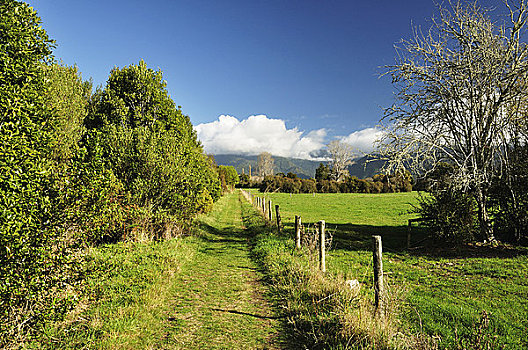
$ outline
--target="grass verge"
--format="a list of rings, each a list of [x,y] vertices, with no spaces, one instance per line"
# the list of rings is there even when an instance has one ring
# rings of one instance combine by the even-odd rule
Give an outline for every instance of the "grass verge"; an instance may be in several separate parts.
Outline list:
[[[329,349],[388,349],[413,347],[416,339],[399,332],[397,321],[397,301],[393,299],[388,304],[382,317],[376,317],[374,308],[360,289],[348,287],[343,274],[324,274],[318,271],[316,258],[308,249],[296,250],[292,239],[286,235],[274,233],[271,227],[266,227],[264,219],[247,201],[242,206],[242,216],[247,229],[254,233],[252,251],[255,258],[265,270],[277,307],[281,310],[289,342],[288,346],[292,348]]]
[[[42,349],[228,349],[274,349],[278,343],[278,321],[266,298],[266,292],[256,265],[250,257],[247,235],[242,223],[238,194],[230,194],[220,199],[212,212],[198,218],[193,236],[181,237],[165,241],[136,243],[124,242],[92,248],[87,254],[88,264],[83,296],[78,306],[62,323],[48,325],[39,339],[26,347]]]

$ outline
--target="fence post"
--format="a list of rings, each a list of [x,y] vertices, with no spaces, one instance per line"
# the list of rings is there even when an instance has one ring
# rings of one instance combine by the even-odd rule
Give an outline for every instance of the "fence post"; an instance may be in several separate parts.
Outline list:
[[[279,205],[275,205],[276,216],[277,228],[279,233],[280,233],[282,229],[281,226],[282,226],[280,213],[279,209]]]
[[[296,248],[299,249],[301,248],[301,233],[300,235],[301,227],[301,217],[296,215],[295,218],[295,230]]]
[[[265,218],[266,216],[266,200],[264,196],[262,204],[262,208],[261,209],[264,215]]]
[[[320,270],[323,272],[327,271],[326,270],[325,257],[325,222],[326,221],[323,220],[319,221],[319,233],[320,238],[319,240],[320,242],[319,246]]]
[[[382,312],[384,306],[383,303],[384,294],[383,275],[382,252],[382,243],[381,236],[377,235],[372,235],[373,249],[373,256],[374,278],[375,298],[375,302],[376,310],[380,316]]]
[[[412,222],[409,218],[408,222],[407,233],[407,249],[411,248],[410,247],[411,237],[412,223]]]
[[[270,222],[272,222],[272,201],[270,200],[268,200],[268,217]]]

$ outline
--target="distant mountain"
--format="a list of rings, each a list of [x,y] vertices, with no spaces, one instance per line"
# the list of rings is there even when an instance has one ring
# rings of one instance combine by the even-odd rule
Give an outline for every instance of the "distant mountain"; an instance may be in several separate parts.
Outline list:
[[[385,161],[377,159],[371,156],[366,156],[358,158],[353,160],[351,165],[348,166],[348,169],[351,176],[355,176],[361,179],[368,178],[380,173],[382,168],[385,164]]]
[[[285,174],[289,172],[295,173],[299,178],[311,178],[315,177],[315,172],[320,163],[327,164],[330,162],[320,161],[314,161],[301,159],[273,156],[275,163],[275,173],[281,172]],[[218,165],[226,165],[235,167],[239,174],[244,173],[249,175],[249,166],[251,166],[253,176],[257,174],[257,170],[258,156],[234,155],[218,154],[220,155],[213,155]],[[351,176],[355,176],[359,178],[364,178],[371,177],[379,172],[385,161],[377,160],[371,157],[364,156],[353,160],[353,164],[348,167]]]

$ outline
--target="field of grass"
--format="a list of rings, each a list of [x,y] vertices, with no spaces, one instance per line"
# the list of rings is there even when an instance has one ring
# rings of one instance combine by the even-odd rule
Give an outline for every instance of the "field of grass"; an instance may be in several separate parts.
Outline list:
[[[68,315],[66,321],[60,324],[51,324],[29,348],[68,349],[275,349],[279,341],[279,321],[274,315],[274,310],[267,300],[267,290],[261,282],[262,276],[256,264],[251,258],[248,242],[249,234],[243,225],[241,214],[241,203],[237,192],[221,198],[210,214],[199,217],[193,235],[160,242],[138,243],[124,242],[92,248],[87,257],[90,261],[83,299],[76,310]]]
[[[440,348],[457,349],[503,348],[508,349],[528,349],[528,255],[525,249],[465,246],[455,250],[435,249],[421,249],[405,252],[407,219],[414,216],[408,212],[417,201],[416,193],[378,194],[289,194],[274,193],[265,195],[275,204],[279,204],[286,234],[293,235],[293,221],[295,215],[300,215],[304,224],[310,225],[320,220],[325,220],[327,229],[333,236],[333,247],[327,258],[327,270],[332,274],[342,274],[348,279],[358,279],[363,287],[362,291],[367,297],[371,294],[372,280],[370,243],[372,234],[380,234],[383,240],[384,266],[389,293],[399,296],[401,305],[399,317],[403,327],[417,334],[423,332],[435,338]],[[419,243],[425,235],[425,230],[414,229],[413,244]]]

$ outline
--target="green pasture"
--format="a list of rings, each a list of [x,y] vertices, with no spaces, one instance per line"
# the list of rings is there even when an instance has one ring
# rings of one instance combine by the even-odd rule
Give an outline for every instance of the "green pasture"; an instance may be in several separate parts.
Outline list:
[[[300,215],[303,222],[308,228],[320,220],[326,220],[327,231],[333,236],[333,247],[327,258],[327,271],[334,274],[342,274],[348,279],[358,279],[362,286],[362,291],[368,298],[372,293],[372,254],[370,250],[371,235],[378,234],[382,236],[384,253],[384,270],[392,302],[400,303],[400,319],[403,327],[414,333],[425,333],[434,338],[441,349],[489,348],[522,349],[528,347],[528,256],[527,250],[505,246],[495,247],[461,246],[448,249],[432,246],[424,241],[428,233],[422,228],[413,228],[412,246],[419,249],[406,250],[407,236],[407,220],[416,216],[408,212],[417,204],[417,192],[388,194],[300,194],[266,193],[265,197],[279,206],[286,233],[293,236],[294,215]],[[251,191],[256,195],[264,195],[255,191]]]

